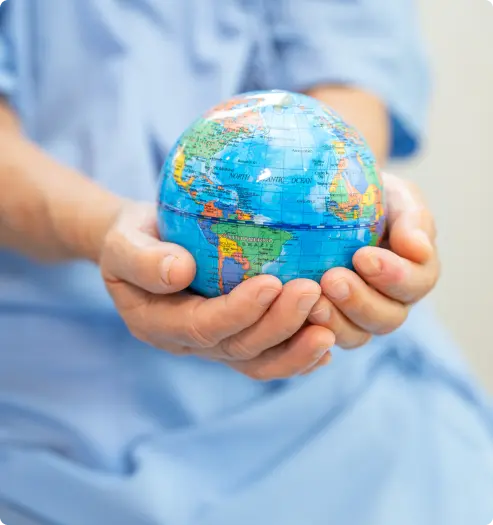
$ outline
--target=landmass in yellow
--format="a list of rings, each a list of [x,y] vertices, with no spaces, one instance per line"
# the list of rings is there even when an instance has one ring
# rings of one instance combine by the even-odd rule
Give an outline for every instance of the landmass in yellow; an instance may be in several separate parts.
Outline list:
[[[234,241],[222,235],[219,235],[218,256],[219,285],[220,292],[224,293],[224,285],[222,273],[225,258],[232,258],[242,265],[243,269],[247,270],[250,266],[248,259],[244,257],[242,248]]]
[[[186,160],[184,152],[184,148],[182,146],[178,146],[173,162],[174,167],[173,176],[176,183],[181,187],[187,191],[190,187],[194,181],[195,177],[190,177],[190,179],[186,181],[183,180],[183,173],[185,165]]]
[[[344,142],[340,141],[333,141],[333,146],[335,150],[336,154],[341,156],[345,155],[346,151]]]
[[[375,206],[375,220],[377,221],[382,217],[384,212],[381,197],[381,192],[377,185],[373,184],[369,184],[364,194],[361,194],[345,176],[344,171],[348,166],[345,143],[342,141],[333,141],[332,144],[336,153],[340,158],[338,165],[338,170],[331,184],[330,191],[333,202],[338,204],[331,209],[341,220],[358,219],[364,216],[365,208],[371,207]],[[361,165],[364,165],[361,158],[358,154],[358,160]]]
[[[237,208],[236,213],[238,220],[251,220],[252,216],[248,213],[238,209]]]

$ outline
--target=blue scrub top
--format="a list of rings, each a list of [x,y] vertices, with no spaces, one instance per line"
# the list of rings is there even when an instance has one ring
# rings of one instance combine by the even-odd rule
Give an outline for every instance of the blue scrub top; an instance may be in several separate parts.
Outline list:
[[[328,523],[379,525],[487,525],[493,518],[493,420],[491,410],[465,368],[459,352],[423,305],[416,308],[408,322],[397,333],[382,337],[355,353],[336,352],[334,364],[308,377],[265,383],[255,382],[217,364],[190,358],[176,358],[148,347],[132,338],[119,318],[93,264],[79,261],[46,266],[2,250],[0,254],[0,519],[10,525],[251,525],[324,525]],[[393,156],[406,156],[418,147],[426,111],[427,71],[419,41],[414,1],[400,0],[9,0],[0,7],[0,90],[19,113],[26,134],[59,161],[76,168],[117,194],[135,199],[155,200],[158,170],[177,137],[198,114],[235,93],[255,89],[281,88],[297,91],[322,83],[344,83],[372,91],[387,103],[392,124]]]

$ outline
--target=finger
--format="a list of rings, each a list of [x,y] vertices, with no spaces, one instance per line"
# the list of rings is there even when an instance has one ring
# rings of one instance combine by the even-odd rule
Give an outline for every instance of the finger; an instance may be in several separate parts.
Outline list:
[[[396,329],[403,324],[408,314],[408,307],[383,295],[370,287],[355,273],[344,268],[336,268],[325,273],[321,281],[321,286],[324,294],[348,319],[365,331],[375,334],[386,334]]]
[[[428,263],[423,265],[409,261],[387,250],[370,247],[364,247],[353,256],[353,263],[357,272],[368,284],[387,297],[405,304],[411,304],[417,302],[430,292],[436,284],[439,276],[440,268],[438,257],[432,257]]]
[[[329,350],[326,354],[317,361],[315,365],[311,366],[307,371],[301,373],[301,375],[308,375],[314,372],[320,368],[324,367],[331,363],[332,359],[332,354]]]
[[[190,316],[190,329],[193,336],[193,342],[205,342],[205,347],[214,347],[224,340],[241,332],[260,320],[282,291],[282,282],[277,278],[270,275],[260,275],[242,282],[228,294],[200,303]]]
[[[124,281],[149,292],[159,294],[173,293],[185,289],[193,280],[196,270],[194,258],[188,251],[178,245],[160,241],[155,230],[155,211],[144,207],[138,207],[135,211],[124,216],[113,230],[108,234],[102,256],[101,265],[103,276],[108,285]]]
[[[371,338],[371,334],[356,325],[341,313],[335,305],[324,296],[321,296],[319,300],[314,307],[308,318],[311,323],[316,325],[325,327],[333,332],[336,338],[336,345],[346,350],[358,348],[366,344]]]
[[[247,328],[259,320],[282,290],[282,284],[275,276],[261,275],[249,279],[233,289],[229,294],[210,299],[200,297],[186,293],[174,294],[166,297],[152,296],[150,301],[142,304],[139,309],[127,312],[125,318],[128,324],[140,326],[150,343],[159,348],[165,349],[169,342],[183,346],[183,352],[214,357],[221,357],[219,344],[222,340]]]
[[[312,308],[319,298],[321,293],[320,286],[314,281],[306,279],[296,279],[285,284],[281,294],[268,311],[257,323],[227,340],[223,344],[224,353],[232,360],[250,360],[260,355],[263,351],[278,345],[295,334],[305,322]]]
[[[434,243],[436,236],[436,229],[433,217],[428,209],[420,192],[414,185],[390,174],[383,174],[386,195],[387,209],[387,216],[389,236],[388,241],[391,249],[399,255],[414,262],[424,264],[432,258],[434,253]]]
[[[322,357],[326,355],[335,342],[335,336],[327,329],[311,325],[304,328],[298,332],[290,339],[263,353],[254,359],[246,361],[227,361],[228,365],[253,379],[265,381],[288,378],[305,372],[319,362]]]

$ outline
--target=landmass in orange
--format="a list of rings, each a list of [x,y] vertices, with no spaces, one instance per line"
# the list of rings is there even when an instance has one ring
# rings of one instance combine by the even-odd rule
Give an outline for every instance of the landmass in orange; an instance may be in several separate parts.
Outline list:
[[[203,216],[210,217],[214,217],[218,218],[223,217],[223,211],[215,206],[215,201],[209,201],[204,204],[204,208],[202,214]]]
[[[251,214],[249,214],[241,210],[237,209],[236,212],[236,213],[238,220],[251,220],[252,218]]]

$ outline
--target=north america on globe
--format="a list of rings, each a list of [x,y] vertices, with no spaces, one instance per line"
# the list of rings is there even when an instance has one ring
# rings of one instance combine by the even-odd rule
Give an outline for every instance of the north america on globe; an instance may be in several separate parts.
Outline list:
[[[197,272],[191,288],[199,294],[210,297],[226,294],[243,281],[259,274],[274,274],[284,283],[297,278],[309,278],[318,282],[328,269],[340,266],[351,268],[354,253],[363,246],[375,246],[380,243],[385,229],[384,196],[382,183],[373,154],[361,135],[328,106],[309,96],[278,90],[242,93],[211,109],[189,126],[177,141],[167,158],[161,173],[158,203],[158,222],[161,239],[181,245],[194,255],[197,265]]]

